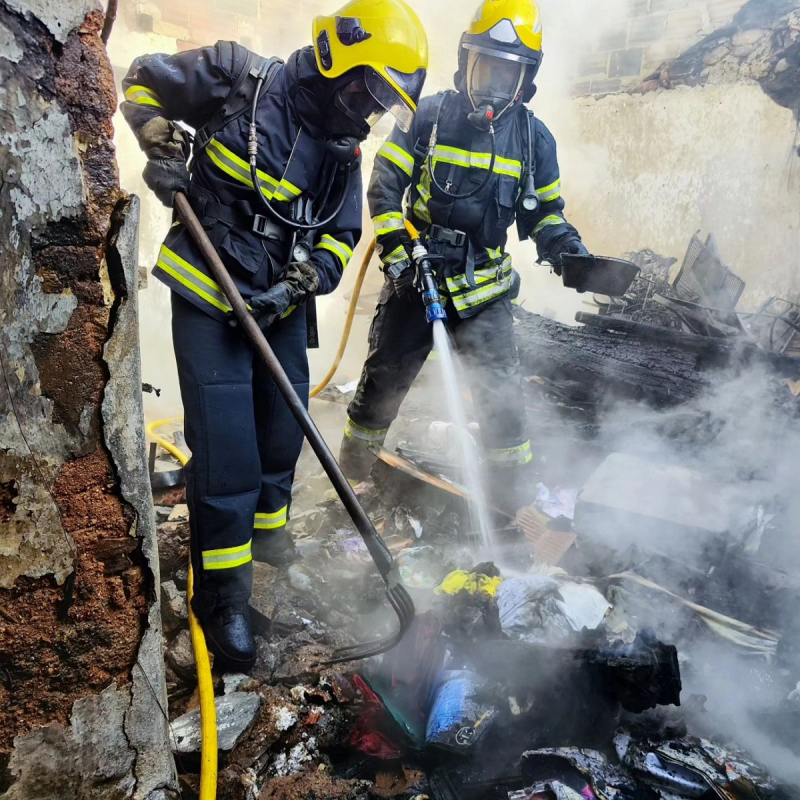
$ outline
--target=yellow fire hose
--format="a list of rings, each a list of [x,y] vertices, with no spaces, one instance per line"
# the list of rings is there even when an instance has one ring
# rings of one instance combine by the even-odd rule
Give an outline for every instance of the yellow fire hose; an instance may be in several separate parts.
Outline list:
[[[348,343],[358,302],[369,264],[376,248],[376,241],[374,238],[369,245],[360,266],[350,303],[344,328],[336,356],[328,372],[321,382],[310,393],[310,397],[315,397],[326,388],[334,376],[340,365]]]
[[[197,672],[201,719],[201,774],[199,800],[215,800],[217,787],[218,747],[215,701],[209,656],[203,631],[192,609],[193,583],[193,574],[190,558],[188,578],[188,603],[189,625]],[[185,467],[189,460],[187,456],[173,444],[158,434],[157,430],[169,424],[180,422],[180,417],[155,421],[146,427],[148,437],[176,458]]]
[[[192,609],[193,583],[193,573],[190,559],[188,579],[188,599],[189,625],[197,671],[201,718],[201,763],[200,800],[216,800],[218,762],[218,749],[215,702],[209,655],[203,631]],[[324,390],[333,378],[340,365],[347,347],[358,302],[369,264],[375,251],[376,243],[374,238],[368,246],[358,272],[337,354],[327,374],[309,396],[314,397]],[[171,418],[156,421],[146,426],[147,437],[172,455],[185,467],[189,460],[187,456],[171,442],[157,433],[160,428],[180,422],[183,418]]]

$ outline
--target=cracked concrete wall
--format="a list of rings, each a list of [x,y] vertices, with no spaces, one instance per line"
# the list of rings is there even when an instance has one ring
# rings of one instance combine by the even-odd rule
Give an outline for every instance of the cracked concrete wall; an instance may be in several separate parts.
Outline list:
[[[0,0],[0,487],[0,788],[10,800],[34,798],[165,798],[173,795],[176,785],[168,737],[159,609],[155,525],[147,471],[142,408],[137,299],[138,201],[120,192],[110,123],[117,103],[111,67],[98,34],[104,18],[95,0]]]

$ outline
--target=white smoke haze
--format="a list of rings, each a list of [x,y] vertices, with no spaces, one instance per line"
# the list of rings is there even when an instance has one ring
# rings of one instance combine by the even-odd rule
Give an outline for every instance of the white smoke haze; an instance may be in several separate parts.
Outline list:
[[[699,228],[715,231],[723,257],[749,282],[744,301],[749,309],[773,293],[795,300],[800,294],[800,171],[797,167],[795,121],[791,112],[774,104],[755,83],[674,90],[640,97],[624,95],[598,100],[572,98],[578,63],[628,14],[633,0],[542,0],[545,55],[532,108],[557,137],[567,217],[575,223],[592,251],[618,256],[645,246],[680,260],[691,235]],[[597,440],[585,444],[569,434],[570,423],[553,420],[551,436],[558,452],[547,468],[584,480],[599,463],[598,451],[631,453],[655,464],[689,470],[720,490],[721,496],[693,498],[701,509],[725,507],[731,524],[761,506],[777,514],[782,533],[769,559],[796,576],[800,562],[800,494],[796,489],[800,472],[800,431],[774,403],[774,382],[761,371],[749,370],[738,376],[719,376],[708,393],[685,406],[659,412],[638,404],[615,405],[605,410]],[[739,658],[728,645],[708,637],[686,649],[685,694],[706,694],[710,715],[779,777],[800,783],[798,758],[754,723],[753,716],[780,701],[778,688],[752,692],[764,662]],[[171,343],[169,291],[153,278],[141,296],[143,379],[165,390],[161,398],[145,395],[146,409],[151,419],[182,413]],[[430,32],[431,68],[426,94],[452,87],[460,35],[471,19],[478,2],[410,0]],[[525,308],[570,323],[588,300],[566,289],[546,267],[537,265],[535,245],[518,242],[512,229],[508,246],[523,280],[521,299]],[[140,266],[151,269],[171,216],[145,188],[140,176],[145,160],[120,115],[115,122],[122,186],[142,197]],[[336,350],[355,276],[373,229],[365,207],[363,239],[337,293],[318,302],[322,349],[310,352],[312,383],[326,372]],[[265,55],[285,56],[310,42],[310,20],[297,13],[281,21],[280,35],[272,24],[248,31],[249,45]],[[366,354],[367,331],[382,277],[373,261],[346,358],[334,383],[356,380]],[[126,67],[139,54],[174,50],[175,39],[126,31],[121,15],[109,45],[114,65]],[[343,407],[312,405],[334,444],[343,421]],[[386,120],[365,147],[364,182],[368,182],[373,157],[389,128]],[[650,486],[653,507],[679,501],[657,484]],[[604,540],[624,551],[632,543],[613,528],[602,532]],[[706,574],[710,564],[696,553],[686,566],[687,573]],[[641,543],[660,536],[657,528],[641,531]],[[757,605],[762,598],[744,596],[740,605]],[[731,531],[728,543],[733,548],[738,529]],[[231,31],[220,31],[220,38],[236,38]],[[773,626],[779,630],[787,620],[777,618]],[[197,0],[198,5],[212,7],[212,0]]]

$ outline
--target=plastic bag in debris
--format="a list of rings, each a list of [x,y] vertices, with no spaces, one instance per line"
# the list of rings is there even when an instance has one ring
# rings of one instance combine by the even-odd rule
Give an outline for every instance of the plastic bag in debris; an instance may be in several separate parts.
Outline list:
[[[612,763],[600,752],[594,750],[565,747],[567,748],[550,748],[524,752],[522,756],[521,767],[522,777],[526,786],[533,786],[537,784],[558,782],[584,798],[598,798],[598,800],[637,800],[641,797],[633,777],[624,769]]]
[[[573,631],[594,630],[600,625],[611,606],[603,595],[593,585],[560,581],[546,575],[528,575],[505,580],[496,592],[501,625],[505,632],[523,641],[536,642],[547,642],[567,638]]]
[[[557,487],[550,489],[542,483],[537,483],[537,497],[535,503],[546,515],[552,518],[565,517],[570,520],[574,518],[578,492],[578,488],[567,488]]]
[[[451,596],[465,590],[469,595],[483,594],[489,597],[495,597],[498,587],[502,585],[503,577],[491,577],[486,575],[457,570],[448,574],[435,590],[436,595],[446,594]]]
[[[403,754],[400,744],[401,736],[396,724],[371,686],[359,675],[355,675],[352,682],[362,695],[363,703],[361,713],[351,733],[349,744],[361,752],[380,760],[395,760]]]
[[[421,546],[402,550],[395,558],[395,567],[403,585],[410,588],[434,589],[441,581],[447,568],[443,568],[441,554],[432,546]]]
[[[483,738],[497,714],[497,710],[482,698],[487,683],[485,679],[474,673],[464,670],[442,671],[438,686],[434,691],[433,700],[427,723],[426,736],[426,743],[461,753],[468,751]]]

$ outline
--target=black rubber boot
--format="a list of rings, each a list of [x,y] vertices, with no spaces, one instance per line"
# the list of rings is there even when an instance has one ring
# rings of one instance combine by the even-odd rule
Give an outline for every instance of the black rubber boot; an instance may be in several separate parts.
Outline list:
[[[251,547],[253,560],[259,563],[265,563],[279,569],[290,565],[300,559],[300,555],[296,549],[292,537],[284,528],[283,529],[277,532],[256,532]]]
[[[365,480],[369,475],[376,458],[366,445],[345,435],[341,442],[338,461],[347,479],[352,483],[359,483]]]
[[[248,604],[244,603],[216,609],[210,614],[200,619],[209,651],[214,654],[214,669],[224,673],[233,672],[248,673],[255,664],[257,650],[250,619],[250,610]]]

